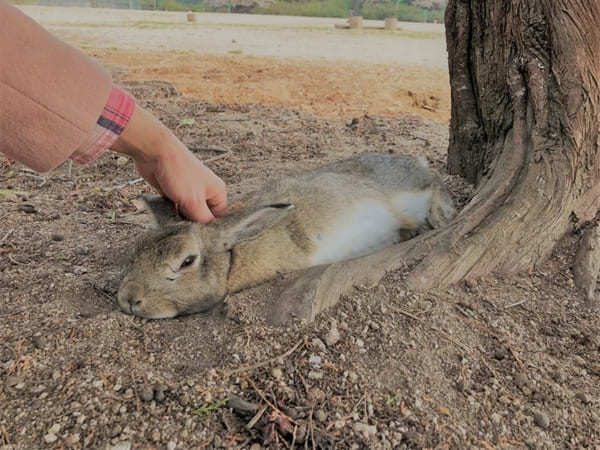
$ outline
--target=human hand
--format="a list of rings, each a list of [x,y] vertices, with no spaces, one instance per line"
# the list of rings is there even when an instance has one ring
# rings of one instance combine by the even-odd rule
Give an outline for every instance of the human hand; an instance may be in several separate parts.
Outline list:
[[[167,197],[177,206],[179,211],[189,219],[206,224],[225,212],[227,205],[227,196],[224,182],[200,161],[170,131],[148,112],[136,105],[136,110],[119,138],[112,147],[115,151],[127,154],[133,158],[135,166],[142,177],[163,195]]]
[[[203,223],[211,222],[216,216],[223,214],[227,206],[227,200],[224,182],[185,148],[178,150],[170,149],[165,151],[165,156],[155,161],[133,160],[138,171],[160,194],[169,198],[183,215],[189,219]]]

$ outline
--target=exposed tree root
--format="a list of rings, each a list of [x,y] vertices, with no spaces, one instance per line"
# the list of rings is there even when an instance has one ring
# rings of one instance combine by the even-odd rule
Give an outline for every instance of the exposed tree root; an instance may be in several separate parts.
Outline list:
[[[573,271],[576,285],[582,290],[588,301],[595,302],[596,298],[595,294],[597,281],[600,270],[600,229],[597,224],[585,230],[574,262]]]
[[[449,170],[480,184],[476,195],[457,217],[447,226],[361,259],[307,270],[279,281],[280,294],[273,321],[280,322],[291,315],[310,320],[319,312],[336,303],[340,295],[357,283],[377,283],[388,271],[410,266],[407,284],[409,288],[423,290],[483,276],[493,272],[512,273],[532,269],[549,255],[556,243],[570,228],[570,216],[574,212],[580,220],[588,220],[600,207],[600,165],[597,161],[600,150],[600,138],[597,113],[600,103],[600,42],[596,25],[600,7],[569,2],[511,0],[506,2],[480,2],[473,0],[450,0],[447,9],[446,24],[452,99],[452,120],[450,128]],[[587,237],[580,256],[578,282],[584,286],[589,297],[593,292],[600,264],[600,243],[595,231]],[[581,12],[576,21],[570,15],[573,10]]]

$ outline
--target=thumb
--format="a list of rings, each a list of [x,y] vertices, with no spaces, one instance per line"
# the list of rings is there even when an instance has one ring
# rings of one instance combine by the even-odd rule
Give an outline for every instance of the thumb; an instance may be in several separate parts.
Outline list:
[[[213,197],[207,199],[207,204],[210,209],[215,216],[220,216],[224,214],[227,208],[227,195],[225,190],[217,192]]]

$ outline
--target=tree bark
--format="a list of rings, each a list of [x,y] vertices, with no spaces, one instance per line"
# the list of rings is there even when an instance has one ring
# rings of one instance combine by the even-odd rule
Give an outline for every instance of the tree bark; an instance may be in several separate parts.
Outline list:
[[[583,231],[583,236],[581,240],[580,246],[576,255],[573,267],[573,271],[575,284],[579,287],[589,303],[595,303],[596,297],[595,293],[597,284],[598,276],[600,272],[600,229],[595,222],[591,227]]]
[[[479,186],[474,197],[450,225],[360,260],[310,270],[290,282],[287,293],[302,293],[294,314],[310,319],[318,312],[336,301],[339,295],[363,277],[375,283],[389,270],[411,266],[406,284],[415,290],[445,285],[495,272],[508,273],[532,269],[547,257],[557,242],[572,227],[572,221],[592,220],[600,206],[599,149],[600,59],[600,2],[591,0],[450,0],[445,16],[452,104],[448,158],[449,172],[463,176]]]
[[[573,216],[585,221],[594,216],[599,206],[598,121],[600,60],[600,3],[592,0],[508,0],[502,1],[450,0],[446,13],[446,27],[452,101],[448,166],[451,173],[459,174],[479,185],[476,195],[451,225],[435,237],[435,251],[423,260],[409,281],[415,287],[441,285],[487,274],[492,271],[508,273],[530,269],[545,258],[568,229]]]

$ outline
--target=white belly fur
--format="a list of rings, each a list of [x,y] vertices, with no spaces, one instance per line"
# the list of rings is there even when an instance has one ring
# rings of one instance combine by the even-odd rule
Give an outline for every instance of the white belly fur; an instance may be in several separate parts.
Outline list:
[[[399,238],[399,230],[407,226],[407,222],[400,219],[405,216],[416,228],[426,220],[431,193],[425,192],[411,193],[406,192],[393,197],[391,204],[373,201],[364,202],[339,218],[327,231],[320,233],[313,238],[318,250],[313,254],[312,261],[313,265],[328,264],[358,257],[380,250],[397,242]]]
[[[411,219],[418,226],[422,225],[426,222],[429,210],[432,194],[432,190],[424,190],[426,191],[408,192],[403,192],[398,194],[391,199],[392,203],[396,212],[403,216]]]

